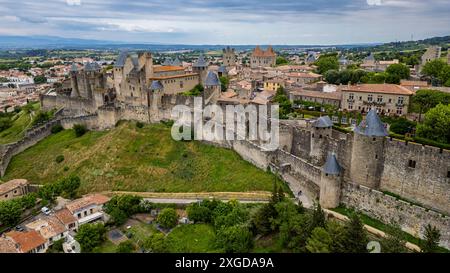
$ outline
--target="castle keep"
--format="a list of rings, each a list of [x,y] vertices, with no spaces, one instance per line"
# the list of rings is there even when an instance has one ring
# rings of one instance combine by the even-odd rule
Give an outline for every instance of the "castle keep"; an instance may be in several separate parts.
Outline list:
[[[258,142],[242,141],[220,141],[212,144],[233,149],[246,160],[263,169],[270,169],[280,175],[288,184],[295,195],[300,189],[312,199],[317,199],[324,208],[333,208],[342,205],[353,207],[387,223],[396,222],[406,231],[421,236],[427,223],[436,226],[442,233],[441,244],[450,247],[450,158],[450,151],[389,138],[385,127],[375,110],[371,110],[365,119],[355,129],[353,133],[343,133],[333,129],[333,124],[329,117],[322,117],[313,121],[303,120],[288,120],[280,122],[280,145],[276,151],[264,151]],[[45,95],[41,97],[42,109],[62,109],[58,121],[67,129],[77,123],[83,123],[92,129],[104,129],[114,127],[118,120],[133,120],[145,122],[155,122],[171,119],[171,111],[174,105],[193,106],[193,97],[182,94],[201,82],[204,86],[203,98],[204,104],[214,104],[220,94],[220,82],[216,73],[208,70],[208,64],[202,55],[193,65],[192,72],[186,72],[182,67],[171,64],[159,66],[153,65],[151,53],[146,52],[135,55],[124,52],[118,58],[110,76],[95,65],[89,64],[81,71],[73,69],[70,80],[72,89],[69,94]],[[19,144],[4,151],[1,164],[3,173],[12,155],[24,149]],[[36,136],[46,136],[50,126],[37,132]],[[36,143],[26,139],[22,143]]]

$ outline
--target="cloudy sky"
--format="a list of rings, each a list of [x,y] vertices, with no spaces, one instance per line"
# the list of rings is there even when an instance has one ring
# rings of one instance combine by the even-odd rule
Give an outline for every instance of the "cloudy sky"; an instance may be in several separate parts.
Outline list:
[[[122,0],[0,0],[0,35],[45,35],[133,42],[163,43],[210,44],[336,44],[397,41],[410,40],[412,34],[415,39],[437,36],[450,35],[450,0],[275,0]]]

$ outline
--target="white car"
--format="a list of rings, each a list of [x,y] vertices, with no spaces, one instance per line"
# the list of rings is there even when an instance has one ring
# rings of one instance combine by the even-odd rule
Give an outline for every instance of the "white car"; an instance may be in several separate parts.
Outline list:
[[[41,210],[41,212],[45,214],[45,215],[49,215],[51,211],[48,207],[42,207]]]

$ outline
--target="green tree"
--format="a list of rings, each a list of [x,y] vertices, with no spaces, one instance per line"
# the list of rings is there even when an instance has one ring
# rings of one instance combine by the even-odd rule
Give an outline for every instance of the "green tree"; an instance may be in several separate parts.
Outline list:
[[[253,244],[253,237],[250,231],[245,226],[235,225],[233,226],[225,227],[218,230],[216,238],[217,246],[222,249],[227,253],[247,253],[252,248]]]
[[[76,197],[78,188],[79,188],[81,184],[80,179],[78,176],[74,175],[70,175],[70,176],[63,179],[59,182],[61,186],[60,186],[63,193],[64,193],[64,197],[73,199],[74,198]]]
[[[439,142],[450,144],[450,104],[446,105],[440,104],[433,108],[426,113],[423,123],[418,125],[416,133],[419,137],[422,137]]]
[[[276,65],[283,65],[288,64],[288,60],[284,57],[282,56],[278,56],[276,59]]]
[[[432,78],[439,79],[441,78],[441,74],[444,70],[447,65],[445,62],[440,59],[436,59],[428,62],[424,65],[421,72],[423,74]]]
[[[49,249],[48,247],[47,253],[63,253],[63,247],[64,239],[60,239],[60,240],[55,241]]]
[[[415,95],[412,98],[412,105],[413,111],[419,113],[419,121],[421,121],[422,114],[425,113],[432,108],[436,106],[440,103],[446,104],[450,104],[450,94],[434,90],[422,89],[417,91]]]
[[[338,70],[339,68],[339,64],[338,59],[336,55],[331,56],[327,55],[323,55],[319,57],[320,58],[316,61],[315,65],[317,65],[317,71],[319,74],[323,74],[330,70]]]
[[[154,233],[144,240],[143,247],[147,250],[153,253],[164,253],[168,252],[167,248],[167,244],[165,239],[165,235],[163,233],[157,232],[159,233]]]
[[[84,135],[87,131],[87,129],[85,125],[81,124],[77,124],[73,125],[73,127],[76,137],[80,137]]]
[[[306,246],[306,248],[309,252],[314,253],[330,253],[331,246],[332,242],[332,239],[328,232],[322,227],[316,227],[312,232],[311,236],[308,240]]]
[[[402,253],[407,252],[407,250],[405,246],[405,242],[406,243],[404,234],[399,226],[395,225],[393,226],[388,226],[388,230],[386,232],[386,237],[383,238],[380,243],[381,243],[381,251],[384,253]]]
[[[415,128],[416,127],[416,123],[405,118],[398,118],[390,124],[390,131],[395,132],[393,133],[404,135],[407,133],[411,133],[411,130]]]
[[[331,69],[333,70],[327,70],[329,71],[325,72],[324,77],[325,81],[331,84],[339,84],[340,82],[340,74],[338,70],[337,70]]]
[[[159,225],[164,228],[172,228],[176,226],[178,221],[178,217],[176,212],[175,209],[171,208],[164,208],[160,213],[157,218],[157,221]]]
[[[273,99],[273,101],[279,104],[279,118],[282,119],[286,119],[288,118],[288,114],[292,112],[292,104],[286,95],[283,87],[279,87],[281,88],[278,88],[276,94]]]
[[[188,206],[186,210],[187,212],[188,218],[196,223],[200,223],[201,222],[206,223],[210,223],[212,218],[212,213],[210,209],[197,203],[193,203]]]
[[[336,221],[332,220],[327,222],[327,228],[326,228],[331,238],[330,252],[333,253],[345,253],[345,230],[344,226]]]
[[[229,84],[229,78],[227,76],[223,76],[219,78],[221,85],[221,91],[223,92],[227,91]]]
[[[424,236],[425,238],[421,244],[421,248],[422,252],[429,253],[434,253],[438,252],[439,248],[439,243],[441,235],[440,236],[440,231],[435,227],[428,224],[425,228]]]
[[[20,205],[20,203],[15,200],[8,200],[6,201],[0,201],[0,223],[1,223],[6,226],[13,226],[17,224],[20,221],[21,217],[22,209]]]
[[[134,244],[130,240],[126,240],[128,241],[121,242],[118,246],[116,250],[117,253],[130,253],[134,252],[135,248]]]
[[[311,225],[311,229],[313,229],[317,227],[320,227],[325,228],[326,224],[325,214],[321,207],[319,203],[317,203],[313,211]]]
[[[399,84],[401,79],[408,79],[410,75],[410,70],[406,65],[399,63],[401,64],[393,64],[389,66],[386,70],[387,75],[387,81],[388,83]]]
[[[344,251],[347,253],[366,253],[367,251],[366,247],[368,242],[367,233],[363,226],[363,224],[357,214],[352,214],[349,221],[346,224],[343,242]]]
[[[34,77],[34,83],[36,84],[40,84],[47,83],[47,78],[45,76],[41,75]]]
[[[103,224],[99,223],[94,224],[85,224],[80,226],[78,232],[75,237],[76,241],[81,245],[81,251],[86,253],[92,251],[96,247],[100,245],[105,239],[105,234],[106,230]]]

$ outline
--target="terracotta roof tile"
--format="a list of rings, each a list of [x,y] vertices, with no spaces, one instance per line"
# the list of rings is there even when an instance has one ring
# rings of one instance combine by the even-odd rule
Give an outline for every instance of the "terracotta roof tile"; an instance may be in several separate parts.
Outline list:
[[[99,194],[95,194],[93,195],[89,195],[82,198],[77,199],[67,204],[66,207],[72,214],[77,211],[83,208],[93,205],[101,205],[109,201],[110,199],[109,197]]]
[[[402,86],[393,84],[363,84],[359,85],[352,85],[345,87],[341,88],[343,92],[354,92],[375,93],[391,94],[400,95],[413,95],[413,92],[409,90]]]
[[[153,69],[154,72],[162,72],[179,71],[183,71],[184,69],[183,67],[179,66],[155,66]]]
[[[18,244],[21,251],[25,253],[26,253],[44,244],[45,244],[46,240],[44,239],[40,233],[34,230],[24,232],[12,231],[5,234],[7,237],[11,238],[14,242]]]
[[[28,181],[25,179],[14,179],[12,180],[11,180],[2,184],[0,184],[0,193],[8,192],[20,186],[23,186],[28,184]]]
[[[77,220],[71,213],[68,209],[62,209],[55,212],[55,216],[59,221],[65,225],[72,224],[70,223],[75,223]]]

